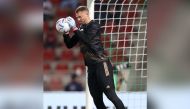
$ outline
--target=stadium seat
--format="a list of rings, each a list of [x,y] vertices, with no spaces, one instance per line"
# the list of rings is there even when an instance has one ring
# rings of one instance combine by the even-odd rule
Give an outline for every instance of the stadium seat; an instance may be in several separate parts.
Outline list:
[[[117,32],[115,28],[116,27],[112,27],[116,25],[114,25],[114,20],[110,20],[108,21],[107,21],[105,25],[102,29],[103,29],[105,33],[110,33]]]
[[[127,26],[126,32],[132,32],[133,30],[133,26]]]
[[[142,4],[146,1],[144,0],[133,0],[133,2],[131,3],[136,4]]]
[[[118,47],[128,47],[129,45],[129,40],[127,36],[121,35],[120,36],[118,42]]]
[[[121,21],[121,25],[123,26],[117,27],[116,26],[116,30],[120,32],[132,32],[132,28],[134,24],[134,22],[132,22],[136,19],[127,19],[129,20],[125,19],[122,19]],[[124,15],[124,18],[126,16],[127,18],[127,15]],[[130,16],[129,14],[128,16]]]
[[[125,52],[124,54],[126,54],[126,50],[124,51],[124,49],[118,49],[114,51],[111,59],[112,59],[113,62],[124,62],[125,59],[124,55],[123,57],[123,52]]]
[[[53,5],[59,5],[61,1],[62,0],[50,0]]]
[[[138,15],[138,12],[129,12],[128,18],[131,18],[138,17],[139,13]]]
[[[60,79],[58,78],[53,78],[53,76],[48,84],[48,89],[51,91],[59,91],[63,90],[63,85]]]
[[[56,69],[56,73],[61,73],[59,74],[63,73],[67,73],[68,71],[68,65],[66,64],[57,64]]]
[[[83,57],[82,53],[79,53],[79,54],[75,56],[75,60],[78,61],[83,61]]]
[[[49,73],[51,68],[50,69],[50,65],[49,64],[45,64],[44,63],[43,68],[44,73]]]
[[[57,42],[56,31],[52,30],[47,32],[47,37],[45,38],[44,43],[45,48],[54,48],[55,47]]]
[[[85,67],[83,63],[79,63],[81,64],[74,64],[72,69],[76,71],[78,69],[76,68],[80,68],[84,74],[85,70]]]
[[[45,21],[44,20],[43,27],[44,32],[47,32],[49,28],[48,23],[49,22]]]
[[[73,54],[72,50],[70,50],[64,51],[63,49],[61,56],[61,60],[66,61],[71,61],[74,57],[73,58]]]
[[[67,11],[63,9],[59,8],[56,10],[56,17],[60,18],[65,17],[67,17]]]
[[[103,47],[104,45],[105,50],[106,49],[111,47],[111,42],[104,42]]]
[[[79,4],[82,5],[86,4],[87,0],[79,0]]]
[[[108,36],[101,36],[101,40],[103,44],[104,48],[110,48],[111,46],[110,37]]]
[[[52,61],[54,58],[54,53],[53,49],[45,49],[43,53],[43,59],[46,61]]]

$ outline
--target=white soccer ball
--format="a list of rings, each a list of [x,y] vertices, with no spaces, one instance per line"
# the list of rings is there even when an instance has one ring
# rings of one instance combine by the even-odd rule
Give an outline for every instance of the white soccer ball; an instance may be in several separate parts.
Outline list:
[[[58,21],[56,23],[56,30],[59,32],[64,33],[70,31],[70,29],[69,25],[66,21],[66,18],[62,18],[58,19]]]

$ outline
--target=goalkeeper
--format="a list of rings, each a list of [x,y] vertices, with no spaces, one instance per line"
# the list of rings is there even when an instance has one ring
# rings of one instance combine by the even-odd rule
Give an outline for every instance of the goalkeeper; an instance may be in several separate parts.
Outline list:
[[[70,38],[69,34],[67,33],[63,34],[65,44],[68,48],[72,48],[74,46],[78,43],[80,44],[80,48],[82,53],[84,57],[85,64],[88,68],[88,83],[91,96],[92,96],[97,109],[106,109],[106,107],[103,101],[103,93],[106,93],[105,94],[110,101],[115,105],[116,109],[125,109],[123,104],[116,94],[114,85],[113,76],[113,69],[110,60],[105,57],[104,53],[104,49],[100,39],[101,34],[100,31],[100,25],[94,21],[90,19],[89,15],[89,11],[87,7],[83,6],[81,6],[76,9],[76,16],[79,23],[81,24],[79,28],[76,27],[75,20],[71,17],[66,17],[67,21],[74,32],[74,35]]]

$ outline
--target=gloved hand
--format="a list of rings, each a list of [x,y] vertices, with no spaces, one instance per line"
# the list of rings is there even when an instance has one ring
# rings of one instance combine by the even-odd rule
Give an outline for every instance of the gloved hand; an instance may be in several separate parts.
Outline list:
[[[66,21],[67,21],[71,29],[72,28],[74,30],[78,29],[76,26],[75,20],[71,17],[69,15],[67,18],[66,16]]]

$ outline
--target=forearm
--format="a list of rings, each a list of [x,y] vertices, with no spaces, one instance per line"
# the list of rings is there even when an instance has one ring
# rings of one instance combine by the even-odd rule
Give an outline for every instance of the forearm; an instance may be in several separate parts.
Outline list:
[[[67,47],[67,48],[71,48],[75,45],[77,44],[78,40],[78,39],[75,35],[71,37],[73,38],[70,38],[69,34],[64,34],[63,37],[64,37],[64,41]]]

